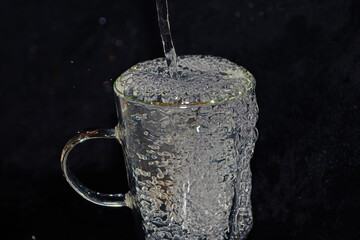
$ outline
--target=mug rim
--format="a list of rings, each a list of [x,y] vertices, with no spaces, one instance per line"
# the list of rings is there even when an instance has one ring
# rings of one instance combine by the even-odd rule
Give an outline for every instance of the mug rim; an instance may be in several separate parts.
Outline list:
[[[241,97],[243,97],[243,94],[240,94],[236,96],[232,95],[226,98],[215,100],[211,100],[204,102],[197,102],[173,103],[167,103],[152,101],[147,101],[140,99],[136,98],[126,95],[117,89],[115,86],[116,81],[122,77],[118,77],[116,80],[113,87],[115,91],[116,95],[138,102],[144,103],[145,104],[163,106],[191,106],[202,105],[218,103]],[[251,86],[250,90],[252,88]]]
[[[139,64],[150,61],[161,60],[165,58],[156,58],[152,60],[147,60],[136,64],[116,78],[113,85],[113,89],[117,96],[123,97],[127,99],[146,104],[154,105],[167,106],[192,106],[219,103],[233,99],[238,98],[242,98],[249,94],[249,93],[255,89],[255,80],[253,75],[247,70],[243,67],[236,64],[224,58],[208,55],[185,55],[177,57],[181,58],[194,57],[194,56],[205,57],[217,58],[229,61],[231,63],[236,65],[244,70],[250,79],[248,86],[241,90],[237,88],[234,90],[233,94],[226,96],[225,98],[213,99],[206,101],[199,102],[199,101],[195,102],[167,103],[155,101],[148,101],[131,96],[125,94],[117,88],[117,83],[122,81],[122,79],[125,73]]]

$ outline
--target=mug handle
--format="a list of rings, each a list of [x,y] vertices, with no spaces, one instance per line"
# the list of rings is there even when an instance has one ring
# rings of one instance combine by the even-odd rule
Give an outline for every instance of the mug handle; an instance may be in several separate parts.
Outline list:
[[[102,206],[115,207],[122,207],[126,206],[132,209],[132,204],[131,197],[129,192],[125,194],[106,194],[95,191],[90,189],[85,186],[73,175],[69,169],[68,162],[68,155],[75,146],[88,140],[93,139],[107,138],[114,139],[119,139],[116,133],[118,132],[116,128],[109,129],[99,129],[85,130],[81,131],[71,139],[67,142],[63,149],[61,157],[61,164],[62,170],[67,181],[76,192],[80,195],[87,200],[91,202]]]

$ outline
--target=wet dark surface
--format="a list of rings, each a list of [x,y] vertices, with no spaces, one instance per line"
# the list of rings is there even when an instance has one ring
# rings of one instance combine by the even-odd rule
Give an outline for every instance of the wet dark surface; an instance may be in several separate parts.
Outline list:
[[[257,95],[260,112],[258,126],[260,134],[252,162],[254,226],[248,239],[322,239],[352,240],[360,239],[359,221],[360,177],[360,5],[359,1],[311,0],[196,1],[171,1],[170,6],[174,42],[179,54],[206,54],[224,57],[247,68],[257,78]],[[116,114],[111,85],[117,76],[137,62],[162,56],[155,11],[155,1],[140,0],[98,1],[5,1],[0,2],[0,89],[2,108],[0,120],[2,136],[0,166],[0,217],[3,221],[0,239],[135,239],[135,227],[130,210],[100,207],[85,201],[73,191],[63,178],[59,163],[62,147],[78,130],[88,127],[113,127],[116,123]],[[103,140],[83,144],[72,154],[74,171],[84,183],[93,188],[106,192],[127,192],[126,178],[120,147],[116,142]]]

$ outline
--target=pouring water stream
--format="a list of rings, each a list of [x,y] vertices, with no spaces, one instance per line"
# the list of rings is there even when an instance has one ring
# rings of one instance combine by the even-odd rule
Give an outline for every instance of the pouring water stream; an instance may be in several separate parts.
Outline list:
[[[156,0],[157,13],[158,17],[158,22],[164,51],[165,57],[169,71],[170,76],[174,78],[176,78],[177,63],[177,57],[172,39],[171,35],[169,19],[168,6],[167,0]]]

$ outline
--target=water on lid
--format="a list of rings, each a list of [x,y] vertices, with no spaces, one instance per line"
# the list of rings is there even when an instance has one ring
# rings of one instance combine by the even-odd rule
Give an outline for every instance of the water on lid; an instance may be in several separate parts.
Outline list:
[[[193,55],[191,56],[182,56],[178,57],[177,68],[177,79],[171,77],[168,71],[166,62],[164,58],[159,58],[154,60],[142,62],[134,66],[122,74],[116,81],[114,85],[115,92],[132,99],[152,104],[187,105],[218,102],[240,96],[247,93],[250,89],[254,88],[255,81],[252,75],[245,69],[223,58],[210,56]]]

